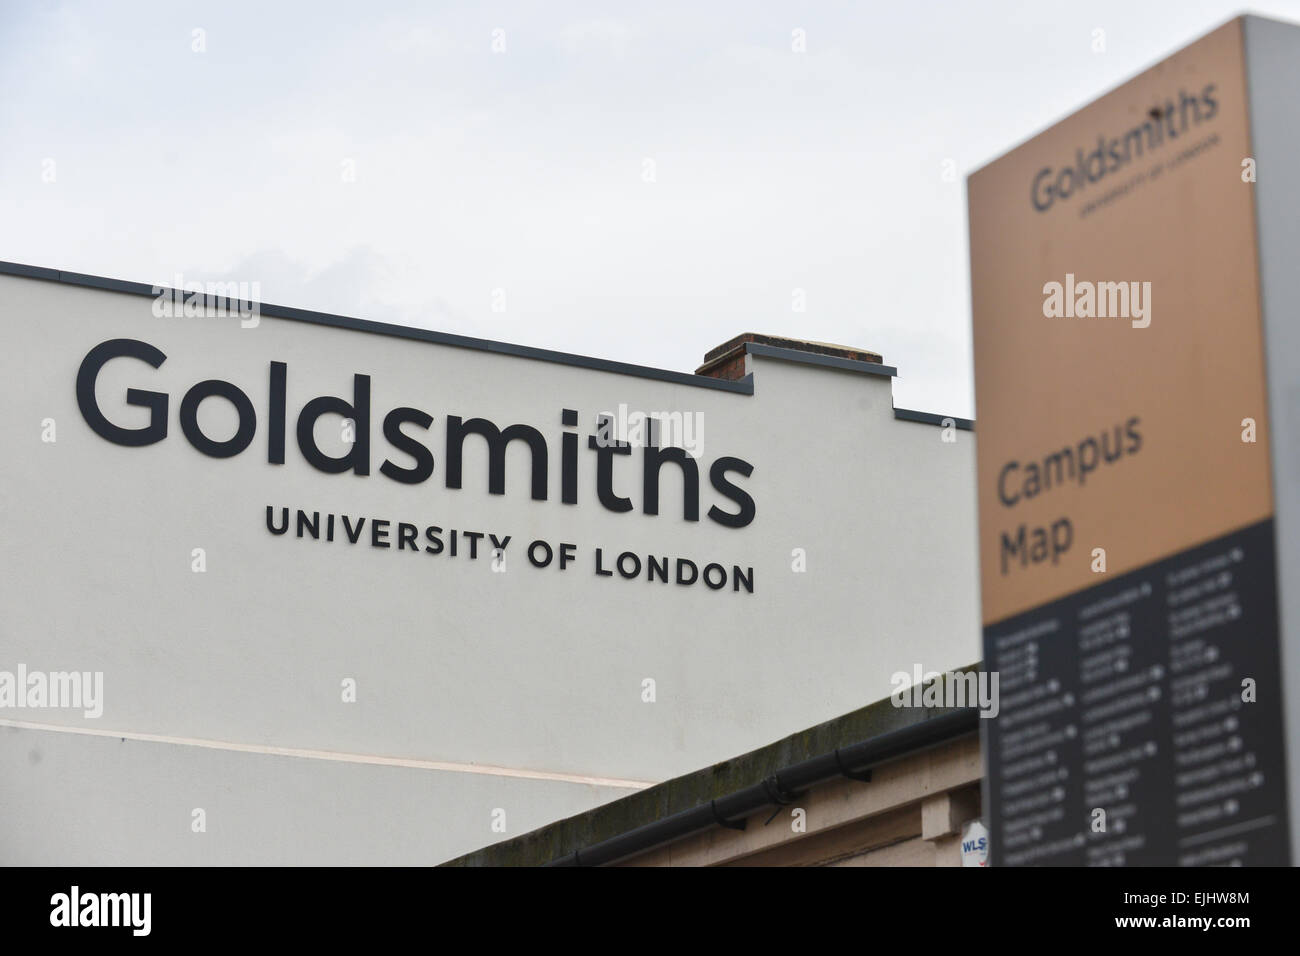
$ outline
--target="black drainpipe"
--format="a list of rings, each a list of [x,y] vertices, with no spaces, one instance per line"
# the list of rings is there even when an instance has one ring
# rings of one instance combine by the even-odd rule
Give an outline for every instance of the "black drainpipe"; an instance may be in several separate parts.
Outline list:
[[[551,861],[545,866],[599,866],[623,859],[716,825],[744,830],[746,817],[765,806],[789,804],[799,792],[824,781],[842,776],[869,781],[871,767],[976,731],[979,723],[978,708],[960,708],[784,768],[757,784],[631,830]]]

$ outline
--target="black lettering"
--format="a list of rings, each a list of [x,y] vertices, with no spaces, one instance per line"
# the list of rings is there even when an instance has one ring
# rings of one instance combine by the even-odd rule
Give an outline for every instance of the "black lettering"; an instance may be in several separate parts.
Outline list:
[[[312,466],[325,473],[336,474],[351,470],[355,475],[369,475],[370,448],[369,444],[370,420],[370,376],[356,374],[354,378],[354,398],[351,404],[340,398],[332,396],[317,397],[308,402],[301,411],[297,424],[297,439],[301,452]],[[344,456],[336,458],[323,454],[315,444],[314,429],[317,420],[324,414],[336,414],[353,421],[355,426],[355,438],[351,450]]]
[[[287,507],[282,508],[282,526],[278,529],[274,526],[273,511],[272,506],[267,506],[266,513],[266,521],[268,530],[273,534],[282,535],[287,532],[289,520]]]
[[[252,402],[244,392],[232,384],[221,380],[206,380],[195,385],[187,392],[182,401],[179,414],[182,430],[191,445],[204,454],[216,458],[227,458],[238,454],[248,447],[255,435],[256,417]],[[235,434],[228,441],[218,442],[207,437],[200,428],[197,419],[198,409],[203,400],[215,395],[227,399],[236,409],[238,422]]]
[[[616,564],[617,569],[620,575],[627,579],[635,578],[639,575],[641,568],[641,560],[635,553],[629,552],[624,552],[618,556]],[[631,570],[625,569],[625,559],[631,559]]]
[[[1036,210],[1042,212],[1047,210],[1052,204],[1054,196],[1052,187],[1049,182],[1045,191],[1040,190],[1041,183],[1045,180],[1050,180],[1053,171],[1049,166],[1040,170],[1033,179],[1031,190],[1031,202]]]
[[[418,409],[407,407],[399,407],[392,410],[384,417],[383,428],[385,439],[394,447],[410,456],[415,464],[408,468],[401,467],[386,459],[380,467],[380,472],[392,480],[407,484],[418,484],[428,479],[434,472],[434,458],[432,452],[420,441],[403,433],[400,425],[409,422],[427,430],[433,422],[433,417]]]
[[[562,502],[566,504],[577,504],[577,465],[579,445],[577,434],[565,433],[562,437]],[[562,409],[562,424],[567,427],[576,427],[578,423],[578,412],[572,409]]]
[[[687,559],[677,559],[676,566],[676,583],[680,585],[693,585],[698,578],[698,567],[691,561]],[[685,579],[683,575],[684,568],[689,568],[690,572],[690,579]]]
[[[742,572],[742,569],[738,566],[733,565],[733,591],[739,592],[742,583],[748,593],[753,593],[753,566],[749,567],[746,571]]]
[[[613,489],[613,455],[631,455],[631,444],[599,439],[595,436],[589,436],[588,447],[597,452],[597,493],[600,503],[608,510],[618,513],[623,513],[633,510],[633,505],[630,499],[617,495]]]
[[[398,551],[404,550],[409,545],[410,549],[418,553],[419,547],[417,543],[418,529],[416,525],[405,522],[399,522],[398,527]]]
[[[721,457],[714,462],[710,469],[710,480],[714,489],[741,507],[737,513],[727,513],[715,506],[710,507],[708,515],[712,520],[727,527],[738,528],[745,527],[753,521],[756,513],[755,503],[750,495],[726,479],[726,472],[734,471],[745,477],[749,477],[753,471],[753,466],[742,459],[731,457]]]
[[[1000,554],[1001,574],[1008,574],[1008,561],[1018,556],[1022,567],[1027,567],[1028,553],[1026,547],[1026,526],[1022,523],[1018,529],[1016,540],[1012,541],[1005,532],[1000,535]]]
[[[1142,438],[1136,427],[1141,423],[1139,417],[1131,417],[1126,423],[1126,434],[1131,443],[1126,452],[1131,455],[1136,453],[1142,448]]]
[[[470,556],[472,560],[477,558],[477,542],[485,536],[483,533],[466,531],[463,533],[464,537],[470,540]]]
[[[1094,438],[1090,437],[1080,442],[1077,449],[1078,471],[1078,479],[1081,486],[1086,483],[1086,475],[1099,466],[1099,450],[1097,442]]]
[[[1068,477],[1072,480],[1075,474],[1073,452],[1068,448],[1044,458],[1044,471],[1046,482],[1046,486],[1049,490],[1058,485],[1063,484],[1066,478],[1066,464],[1068,464]],[[1055,469],[1056,477],[1053,481],[1053,469]]]
[[[270,362],[268,428],[268,464],[285,464],[285,447],[287,366],[284,362]]]
[[[81,363],[76,380],[76,396],[82,416],[93,431],[101,437],[115,444],[131,447],[141,447],[163,440],[167,434],[168,395],[157,392],[127,389],[126,403],[150,409],[150,424],[144,427],[129,429],[112,424],[103,414],[96,401],[95,388],[98,375],[103,366],[113,358],[130,357],[142,361],[156,369],[166,360],[166,355],[148,343],[132,339],[116,339],[103,342],[90,350]]]
[[[532,542],[529,546],[527,553],[528,559],[535,567],[544,568],[548,566],[553,559],[553,550],[546,541],[538,539]],[[535,556],[535,551],[539,546],[544,550],[545,558],[539,561]]]
[[[476,418],[465,422],[458,416],[449,416],[446,451],[446,487],[456,489],[462,488],[462,460],[464,439],[469,433],[483,436],[489,447],[489,493],[497,495],[505,495],[505,470],[506,448],[510,441],[523,440],[531,449],[531,495],[534,500],[547,500],[548,453],[545,439],[535,428],[518,424],[509,426],[503,431],[488,419]]]
[[[345,531],[350,543],[355,544],[359,541],[366,519],[364,517],[359,519],[354,532],[347,515],[343,515],[343,522]]]
[[[313,512],[309,522],[306,513],[302,510],[297,510],[297,526],[296,536],[302,539],[305,527],[308,531],[313,539],[319,539],[319,512]]]
[[[684,521],[699,521],[699,482],[698,467],[694,459],[684,449],[672,447],[662,449],[648,444],[644,449],[643,468],[643,513],[656,516],[659,512],[659,471],[665,461],[679,465],[683,474]]]
[[[1018,461],[1011,461],[1006,464],[999,473],[998,484],[998,491],[999,497],[1003,505],[1007,507],[1012,507],[1018,502],[1019,498],[1018,492],[1014,497],[1008,497],[1005,488],[1005,479],[1008,473],[1013,470],[1018,470],[1020,466]]]

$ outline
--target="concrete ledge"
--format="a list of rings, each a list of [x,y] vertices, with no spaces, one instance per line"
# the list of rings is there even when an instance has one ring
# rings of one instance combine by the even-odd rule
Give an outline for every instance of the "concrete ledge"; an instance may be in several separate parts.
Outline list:
[[[888,697],[851,713],[813,727],[743,755],[657,785],[575,816],[446,862],[444,866],[541,866],[646,824],[701,805],[756,784],[786,767],[953,711],[949,709],[896,707]]]

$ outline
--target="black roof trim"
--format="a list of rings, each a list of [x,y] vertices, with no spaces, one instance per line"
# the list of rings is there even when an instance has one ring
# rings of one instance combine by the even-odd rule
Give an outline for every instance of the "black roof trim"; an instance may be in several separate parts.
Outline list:
[[[897,375],[896,367],[860,361],[749,342],[743,345],[749,354],[782,360],[861,373],[893,377]]]
[[[755,393],[752,375],[733,381],[562,352],[449,333],[440,332],[266,303],[248,303],[257,307],[259,315],[390,336],[441,345],[486,351],[509,356],[557,363],[593,370],[746,395]],[[167,287],[63,271],[0,260],[0,275],[12,275],[153,298],[162,290],[171,291]]]
[[[550,863],[609,861],[628,851],[629,840],[637,853],[649,847],[641,842],[649,836],[653,841],[678,839],[689,831],[744,817],[748,806],[765,804],[773,795],[763,782],[776,779],[782,791],[825,774],[828,779],[843,774],[857,778],[857,771],[913,752],[938,741],[930,735],[939,730],[977,731],[980,720],[974,712],[966,729],[949,727],[947,717],[963,710],[959,708],[898,708],[890,698],[885,698],[747,753],[643,789],[588,810],[447,861],[444,866],[544,865]],[[958,670],[979,672],[979,663]]]
[[[960,708],[941,712],[915,723],[782,768],[756,784],[676,813],[661,817],[593,845],[579,847],[546,863],[550,866],[600,866],[618,862],[717,825],[744,829],[742,820],[756,811],[774,805],[784,805],[795,797],[782,798],[782,794],[801,794],[812,787],[842,776],[867,782],[873,767],[979,731],[980,713],[977,708]]]
[[[953,427],[963,430],[974,431],[974,420],[896,407],[894,411],[895,419],[939,426],[945,426],[945,422],[950,420],[954,423]]]

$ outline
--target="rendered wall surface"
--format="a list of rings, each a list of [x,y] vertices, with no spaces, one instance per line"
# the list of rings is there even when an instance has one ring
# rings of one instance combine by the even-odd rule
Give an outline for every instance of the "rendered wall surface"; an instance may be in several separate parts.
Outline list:
[[[436,862],[736,754],[890,694],[892,672],[963,667],[978,657],[972,435],[894,419],[889,378],[752,356],[753,396],[273,317],[244,329],[237,318],[156,317],[151,298],[3,274],[0,305],[7,336],[0,367],[6,414],[0,422],[0,511],[7,543],[0,553],[0,670],[103,672],[103,715],[93,719],[71,709],[0,709],[0,858],[12,863]],[[659,515],[643,514],[641,449],[614,461],[615,489],[634,503],[624,515],[603,508],[595,494],[596,455],[586,446],[598,415],[619,407],[700,415],[700,521],[685,521],[680,470],[663,466]],[[303,459],[294,429],[300,409],[318,395],[352,400],[354,374],[371,376],[371,474],[324,474]],[[141,428],[150,412],[125,400],[128,388],[168,394],[167,438],[143,447],[122,447],[92,432],[76,402],[77,370],[90,349],[116,337],[144,341],[167,355],[158,369],[130,357],[110,360],[97,379],[96,400],[111,423]],[[489,494],[486,443],[472,435],[465,442],[463,488],[446,487],[445,430],[449,415],[536,427],[548,444],[547,501],[532,500],[527,446],[508,445],[504,495]],[[180,424],[182,398],[194,384],[217,378],[246,392],[258,419],[251,445],[232,458],[207,457],[187,441]],[[595,548],[609,569],[621,551],[752,568],[753,593],[595,574]],[[389,519],[389,548],[347,543],[339,523],[332,542],[267,531],[266,507],[326,515]],[[433,450],[434,475],[421,484],[401,484],[378,472],[383,460],[412,464],[383,438],[384,413],[402,405],[434,416],[430,430],[404,427]],[[497,573],[485,538],[475,559],[397,549],[397,522],[451,529],[512,536]],[[709,463],[726,455],[752,463],[752,476],[728,476],[755,500],[754,522],[735,529],[708,519],[709,506],[737,510],[709,484]],[[286,463],[268,464],[270,362],[287,364]],[[198,405],[197,423],[216,442],[235,434],[234,407],[217,396]],[[568,569],[532,567],[525,546],[537,539],[576,546]],[[561,502],[562,435],[578,435],[578,504]],[[344,456],[340,417],[323,416],[313,434],[323,453]],[[207,833],[191,832],[193,808],[207,811]],[[561,409],[578,410],[579,427],[563,427]],[[804,549],[807,571],[792,571],[793,549]],[[343,680],[355,680],[356,702],[342,701]],[[495,809],[505,810],[505,832],[491,829]],[[642,701],[645,679],[655,680],[655,702]]]

